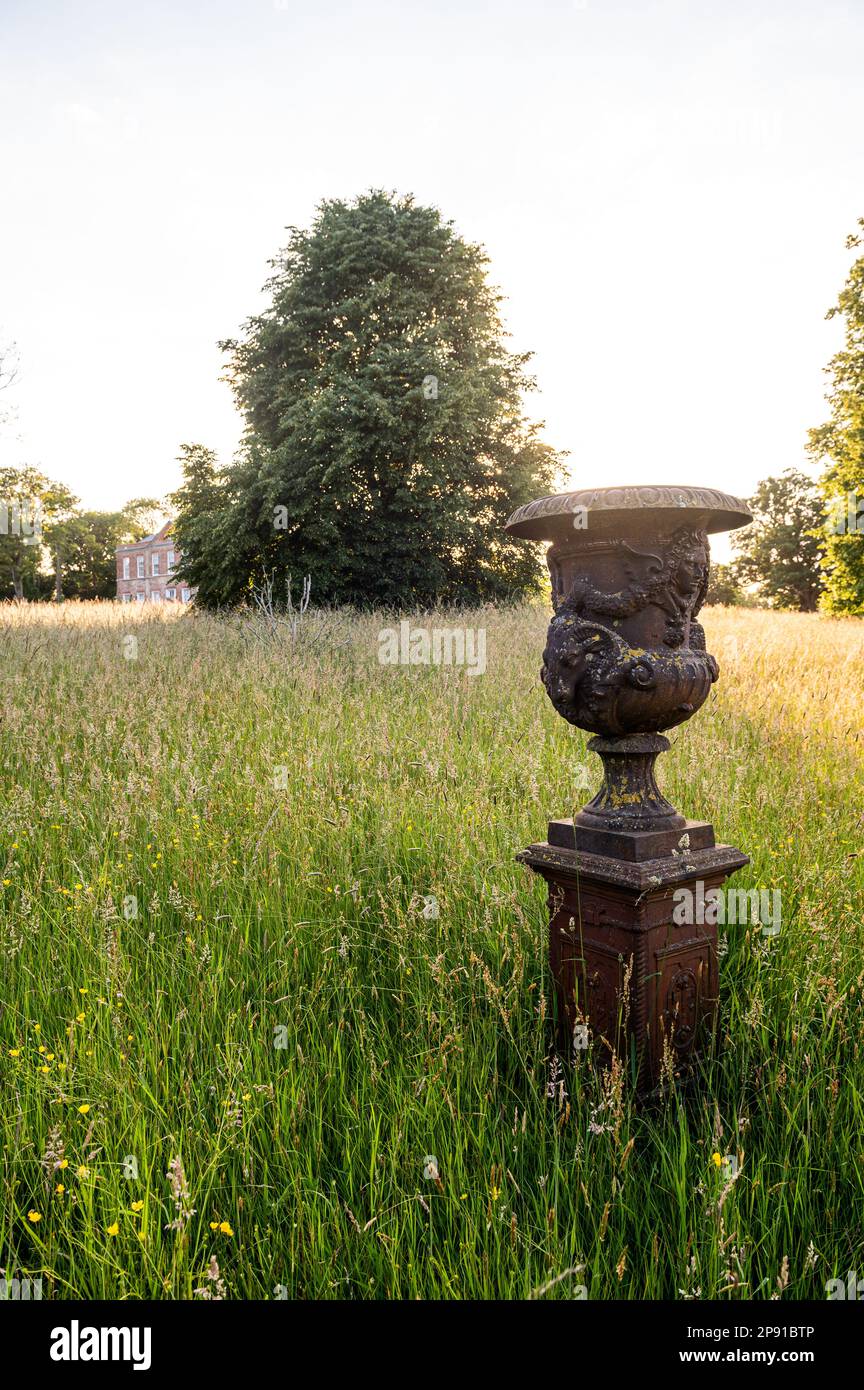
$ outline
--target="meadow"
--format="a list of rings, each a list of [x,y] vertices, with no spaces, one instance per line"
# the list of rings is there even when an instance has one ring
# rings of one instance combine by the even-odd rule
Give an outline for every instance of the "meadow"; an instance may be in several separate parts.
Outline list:
[[[0,857],[0,1272],[43,1279],[43,1298],[569,1299],[731,1298],[825,1298],[826,1281],[864,1270],[864,623],[716,608],[702,617],[722,674],[711,698],[658,763],[662,787],[683,813],[713,820],[718,837],[752,856],[734,884],[782,891],[782,931],[767,937],[756,924],[721,931],[721,1025],[699,1089],[637,1108],[620,1074],[554,1055],[550,1033],[544,887],[513,856],[588,798],[579,770],[597,761],[549,705],[538,676],[548,611],[541,605],[411,618],[417,624],[485,628],[487,671],[379,664],[378,634],[387,616],[308,613],[298,634],[267,618],[72,602],[0,611]]]

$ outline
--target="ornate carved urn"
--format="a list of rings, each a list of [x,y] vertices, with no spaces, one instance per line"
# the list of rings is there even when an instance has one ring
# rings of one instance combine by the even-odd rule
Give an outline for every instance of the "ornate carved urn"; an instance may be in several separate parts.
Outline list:
[[[604,778],[596,797],[572,820],[551,821],[547,843],[529,847],[520,857],[549,881],[552,918],[552,958],[562,1027],[587,1026],[606,1051],[629,1046],[641,1085],[658,1080],[665,1055],[682,1063],[709,1029],[716,1004],[716,927],[695,923],[683,933],[670,922],[673,888],[691,880],[718,887],[732,870],[749,862],[739,851],[715,843],[712,825],[682,817],[659,790],[654,773],[655,757],[670,746],[662,732],[683,723],[703,705],[719,672],[697,618],[709,585],[709,534],[748,524],[752,516],[738,499],[711,489],[661,486],[593,489],[540,499],[517,510],[506,525],[513,535],[553,542],[548,553],[554,611],[540,674],[554,708],[569,722],[595,735],[588,744],[602,758]]]

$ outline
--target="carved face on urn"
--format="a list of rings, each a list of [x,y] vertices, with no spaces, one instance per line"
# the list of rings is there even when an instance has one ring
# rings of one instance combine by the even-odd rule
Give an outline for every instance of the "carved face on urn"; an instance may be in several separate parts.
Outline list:
[[[706,535],[689,539],[679,558],[671,580],[678,594],[687,601],[693,601],[695,612],[700,607],[708,586],[710,554]]]

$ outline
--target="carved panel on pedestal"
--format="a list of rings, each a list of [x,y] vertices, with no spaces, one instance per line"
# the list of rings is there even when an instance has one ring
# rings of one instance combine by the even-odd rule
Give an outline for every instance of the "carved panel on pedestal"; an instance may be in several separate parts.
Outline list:
[[[622,997],[625,962],[620,952],[615,948],[596,941],[579,940],[578,931],[566,933],[561,940],[559,983],[560,999],[571,1032],[576,1022],[587,1022],[592,1043],[601,1039],[614,1048],[625,1013]]]
[[[670,1044],[677,1058],[686,1058],[693,1049],[705,1024],[711,1019],[716,1005],[715,964],[711,939],[703,937],[656,952],[659,976],[655,1020],[655,1047],[657,1056],[661,1056],[664,1044]]]

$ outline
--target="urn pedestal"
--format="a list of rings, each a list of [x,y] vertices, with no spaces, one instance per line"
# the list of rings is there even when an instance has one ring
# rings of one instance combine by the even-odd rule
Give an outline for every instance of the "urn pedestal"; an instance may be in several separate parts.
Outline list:
[[[690,1066],[711,1037],[717,1005],[717,936],[704,897],[749,860],[734,847],[716,843],[711,824],[684,818],[663,795],[655,778],[655,758],[671,745],[661,732],[684,722],[704,703],[719,672],[697,619],[709,582],[709,533],[748,524],[751,515],[739,500],[714,490],[683,487],[632,487],[568,493],[530,503],[511,516],[506,530],[518,536],[553,541],[548,554],[554,611],[540,674],[553,705],[566,720],[596,735],[588,743],[604,765],[601,789],[573,820],[551,820],[546,842],[531,845],[517,857],[543,877],[549,887],[550,953],[560,1045],[578,1052],[588,1045],[602,1062],[618,1054],[644,1090]]]

